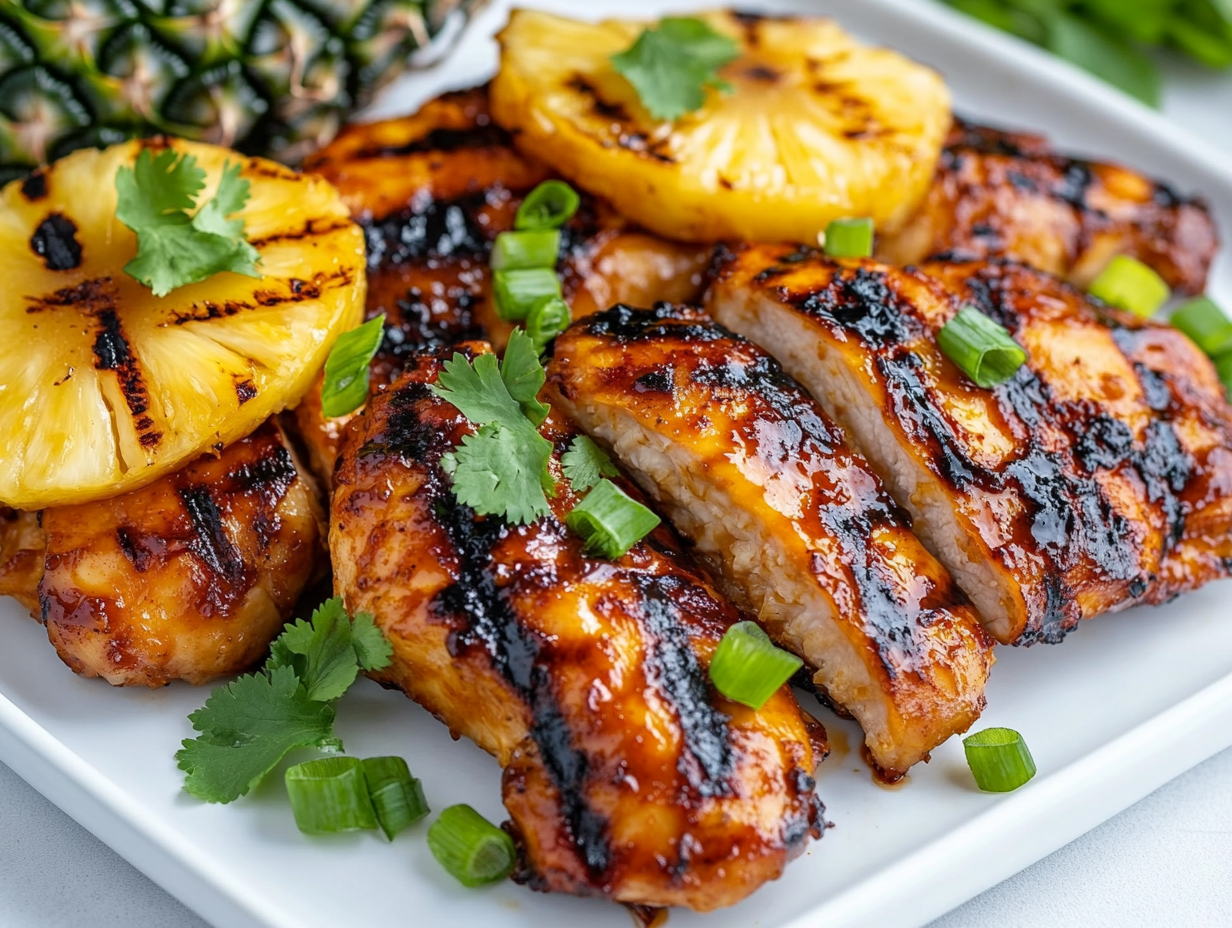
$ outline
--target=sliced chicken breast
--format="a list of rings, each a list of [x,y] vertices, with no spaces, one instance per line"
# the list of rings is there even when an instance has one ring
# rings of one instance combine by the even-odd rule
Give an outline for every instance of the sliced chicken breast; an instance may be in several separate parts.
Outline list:
[[[578,499],[561,475],[559,457],[576,434],[554,412],[540,430],[556,446],[551,468],[558,482],[549,515],[530,525],[515,527],[457,504],[439,461],[475,428],[452,406],[428,392],[445,356],[408,358],[408,371],[347,427],[336,476],[330,536],[337,590],[351,612],[370,611],[394,646],[393,662],[376,679],[406,692],[456,732],[471,738],[505,767],[502,791],[524,864],[516,878],[540,890],[602,896],[622,902],[707,910],[734,903],[777,875],[823,826],[812,774],[825,751],[824,733],[810,727],[786,686],[758,711],[727,701],[711,686],[706,669],[724,631],[742,616],[718,596],[663,526],[616,561],[591,559],[562,520]]]
[[[517,208],[530,189],[552,176],[547,168],[517,154],[507,133],[490,120],[486,87],[436,97],[413,116],[348,127],[334,142],[306,160],[305,169],[321,174],[338,188],[367,236],[369,260],[367,318],[386,314],[385,339],[372,363],[372,383],[379,387],[395,380],[408,354],[472,338],[488,338],[502,348],[511,326],[498,317],[492,304],[489,262],[492,243],[500,232],[512,229]],[[564,295],[577,317],[620,301],[684,300],[700,298],[709,248],[668,242],[636,229],[603,202],[585,195],[577,215],[563,228],[559,267]],[[332,471],[342,421],[321,416],[319,385],[297,410],[297,422],[310,450],[315,471],[326,479]]]
[[[1059,155],[1042,136],[1000,130],[957,121],[949,137],[924,205],[900,231],[879,238],[878,258],[904,266],[944,254],[964,260],[1009,256],[1086,288],[1115,255],[1127,254],[1153,267],[1178,293],[1202,293],[1219,240],[1208,207],[1201,199],[1179,195],[1164,184],[1125,167]]]
[[[1158,603],[1232,571],[1232,415],[1210,361],[1178,331],[1113,311],[1048,275],[1011,262],[932,263],[906,270],[860,260],[831,261],[813,250],[750,245],[722,259],[706,305],[723,324],[764,346],[815,395],[876,467],[899,502],[912,514],[916,531],[971,597],[990,631],[1002,642],[1058,642],[1080,619],[1140,603]],[[937,331],[966,303],[1005,326],[1030,357],[1013,379],[991,390],[978,387],[940,352]]]
[[[244,671],[263,658],[305,588],[322,567],[322,513],[313,479],[300,467],[279,428],[271,420],[250,436],[140,490],[107,500],[43,510],[42,526],[46,539],[45,569],[37,589],[36,617],[41,617],[60,657],[77,673],[121,685],[160,686],[178,678],[198,685],[216,676]]]
[[[802,657],[815,671],[813,680],[831,702],[853,715],[864,728],[869,755],[888,778],[898,777],[951,735],[966,730],[983,709],[985,681],[993,659],[990,640],[946,572],[911,533],[909,520],[819,407],[764,351],[715,324],[702,311],[662,304],[652,312],[619,306],[576,323],[557,339],[548,384],[553,400],[611,452],[701,552],[720,566],[729,592],[742,598],[775,641]]]
[[[12,596],[33,614],[38,614],[37,588],[43,572],[46,538],[41,526],[38,513],[20,511],[0,506],[0,595]]]

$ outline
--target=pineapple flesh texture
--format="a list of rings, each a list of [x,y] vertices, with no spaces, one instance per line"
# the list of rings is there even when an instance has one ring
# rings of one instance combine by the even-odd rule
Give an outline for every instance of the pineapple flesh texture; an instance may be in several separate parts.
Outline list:
[[[107,145],[140,135],[169,134],[294,161],[314,147],[329,141],[353,109],[366,104],[375,90],[404,69],[411,54],[428,43],[450,13],[474,0],[0,0],[0,183],[81,147]]]
[[[735,39],[742,55],[718,73],[731,90],[708,89],[703,108],[672,123],[652,119],[632,87],[613,67],[609,57],[630,47],[643,29],[655,23],[621,20],[586,23],[534,11],[517,10],[499,37],[502,63],[491,89],[493,116],[516,135],[519,145],[592,193],[608,198],[620,211],[660,235],[686,241],[745,240],[815,242],[831,219],[870,216],[885,231],[902,226],[924,197],[951,120],[949,92],[938,74],[891,51],[859,44],[831,20],[820,18],[771,18],[723,11],[696,14],[714,29]]]
[[[0,355],[0,503],[27,511],[112,496],[144,486],[200,454],[243,438],[271,415],[298,402],[317,375],[336,336],[360,322],[366,290],[364,240],[333,187],[320,178],[212,146],[176,141],[172,147],[195,156],[208,178],[198,203],[212,197],[225,162],[239,160],[251,195],[239,215],[260,258],[260,279],[225,272],[158,298],[122,270],[136,252],[136,236],[116,219],[115,175],[121,165],[132,165],[143,143],[133,141],[101,151],[83,149],[0,192]]]

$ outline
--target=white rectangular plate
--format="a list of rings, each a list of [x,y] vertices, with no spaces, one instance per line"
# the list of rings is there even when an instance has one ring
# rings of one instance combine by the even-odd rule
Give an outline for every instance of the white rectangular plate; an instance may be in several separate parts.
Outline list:
[[[1000,648],[981,725],[1007,725],[1024,732],[1040,771],[1024,789],[999,797],[975,790],[956,739],[943,746],[896,791],[876,787],[858,756],[858,730],[818,709],[837,746],[818,774],[832,829],[778,880],[736,907],[703,916],[673,911],[672,928],[748,926],[919,926],[1059,847],[1232,741],[1232,583],[1224,582],[1157,609],[1143,609],[1086,623],[1060,647]],[[206,806],[182,793],[172,754],[191,732],[185,716],[203,702],[207,691],[178,685],[153,692],[115,689],[73,676],[57,659],[40,627],[6,599],[0,602],[0,759],[156,881],[221,928],[323,928],[344,925],[485,925],[494,928],[628,928],[629,915],[599,901],[541,896],[509,883],[479,892],[462,889],[431,860],[419,825],[390,846],[372,834],[312,840],[297,833],[278,777],[230,807]],[[1004,125],[1045,130],[1066,149],[1124,161],[1209,198],[1224,230],[1232,229],[1232,165],[1164,120],[1059,62],[940,9],[900,0],[744,0],[767,12],[825,12],[868,40],[894,46],[946,73],[961,112]],[[452,741],[445,728],[407,700],[364,682],[342,702],[337,727],[351,754],[403,754],[421,778],[434,809],[467,801],[494,820],[502,820],[497,764],[470,743]],[[439,69],[405,78],[382,100],[381,113],[408,111],[439,90],[482,81],[496,65],[492,34],[504,20],[509,3],[496,2],[481,16],[456,52]],[[697,8],[690,0],[523,0],[535,6],[583,15],[648,15]],[[1232,306],[1232,269],[1224,256],[1213,277],[1213,294]]]

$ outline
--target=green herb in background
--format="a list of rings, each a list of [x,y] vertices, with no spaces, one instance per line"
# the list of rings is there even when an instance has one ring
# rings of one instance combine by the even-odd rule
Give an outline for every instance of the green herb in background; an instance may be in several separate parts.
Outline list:
[[[1151,48],[1172,48],[1211,68],[1232,67],[1232,0],[945,0],[948,4],[995,27],[1043,47],[1152,106],[1159,105],[1160,81],[1158,70],[1146,51]]]

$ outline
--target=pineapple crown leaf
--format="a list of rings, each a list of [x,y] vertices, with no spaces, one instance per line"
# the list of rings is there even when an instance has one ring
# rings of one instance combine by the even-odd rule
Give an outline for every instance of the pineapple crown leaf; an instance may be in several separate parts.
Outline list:
[[[250,195],[249,181],[240,178],[241,165],[226,162],[214,197],[199,206],[195,214],[191,213],[204,186],[206,175],[194,156],[167,148],[155,154],[148,149],[142,149],[132,167],[121,167],[116,174],[117,218],[137,235],[137,254],[125,267],[124,271],[161,297],[182,286],[203,281],[224,271],[260,278],[256,266],[260,255],[245,238],[244,220],[227,218],[242,210]]]
[[[718,70],[740,56],[740,48],[736,41],[696,18],[667,17],[660,21],[657,28],[645,28],[630,48],[611,57],[612,66],[634,87],[643,105],[654,119],[674,120],[687,113],[700,109],[705,101],[704,88],[711,87],[729,93],[732,86],[718,78]]]

